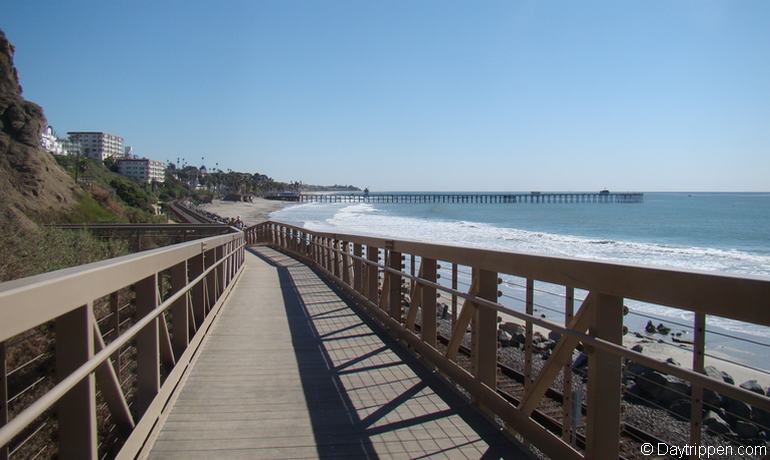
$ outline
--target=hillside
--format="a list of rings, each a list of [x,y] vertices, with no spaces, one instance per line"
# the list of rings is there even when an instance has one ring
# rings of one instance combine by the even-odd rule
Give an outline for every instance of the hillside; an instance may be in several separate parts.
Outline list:
[[[0,229],[10,226],[32,229],[35,221],[47,221],[67,213],[77,205],[79,188],[68,174],[60,168],[51,156],[39,147],[40,134],[46,125],[46,120],[41,107],[24,99],[17,71],[13,64],[14,47],[7,39],[4,33],[0,30]]]

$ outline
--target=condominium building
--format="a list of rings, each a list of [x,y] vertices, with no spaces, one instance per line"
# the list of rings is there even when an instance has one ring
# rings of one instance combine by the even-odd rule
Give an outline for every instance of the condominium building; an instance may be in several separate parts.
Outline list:
[[[123,141],[122,137],[107,133],[101,132],[69,132],[68,134],[71,141],[80,144],[82,153],[84,156],[101,161],[113,157],[120,158],[124,155]]]
[[[143,158],[137,159],[120,159],[117,163],[118,173],[138,182],[143,183],[160,182],[164,182],[166,165],[163,161],[152,160]]]

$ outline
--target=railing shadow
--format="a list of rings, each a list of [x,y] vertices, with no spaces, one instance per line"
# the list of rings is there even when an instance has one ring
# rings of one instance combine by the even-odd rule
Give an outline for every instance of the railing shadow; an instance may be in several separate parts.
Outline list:
[[[319,457],[342,457],[377,458],[394,447],[400,456],[419,457],[434,437],[443,441],[432,445],[431,454],[457,456],[468,453],[462,449],[474,444],[488,446],[481,458],[526,458],[519,447],[502,435],[466,401],[448,388],[446,384],[386,335],[368,318],[347,306],[339,297],[333,286],[327,284],[304,264],[273,249],[260,247],[249,250],[277,270],[297,361]],[[433,421],[440,422],[429,425],[434,432],[426,434],[426,439],[402,443],[395,431],[427,424]],[[442,427],[452,426],[449,419],[458,416],[475,431],[477,438],[466,439],[450,429],[444,432]],[[418,411],[433,406],[421,403],[431,391],[446,403],[446,409]],[[399,366],[408,367],[409,379],[382,380],[382,376],[392,376]],[[365,363],[371,359],[375,360],[389,350],[393,352],[386,362]],[[377,401],[369,404],[363,395],[376,395]],[[381,402],[384,394],[388,395],[386,403]],[[416,450],[410,452],[410,446],[418,446]],[[388,447],[381,444],[387,438]],[[401,406],[411,404],[409,410]]]

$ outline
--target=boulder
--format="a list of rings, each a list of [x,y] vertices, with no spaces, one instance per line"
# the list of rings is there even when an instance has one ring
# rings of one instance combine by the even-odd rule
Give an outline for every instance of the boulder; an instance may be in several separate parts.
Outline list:
[[[645,327],[645,331],[648,333],[655,333],[656,331],[656,329],[652,321],[648,321],[648,322]]]
[[[673,358],[669,357],[670,358],[666,359],[666,363],[676,366],[681,366],[681,364]]]
[[[561,338],[561,334],[555,331],[550,331],[548,334],[548,339],[553,341],[558,342],[560,339]]]
[[[663,324],[661,323],[660,322],[656,328],[656,331],[661,334],[668,335],[671,331],[671,329]]]
[[[764,396],[765,392],[763,388],[757,381],[752,379],[742,383],[740,387],[749,391],[751,391]]]
[[[500,341],[503,346],[509,346],[513,338],[511,334],[507,332],[502,330],[498,330],[498,341]]]
[[[691,404],[690,400],[684,399],[678,399],[669,405],[669,410],[683,418],[689,420],[691,413]]]
[[[756,425],[740,420],[739,420],[734,424],[733,428],[736,434],[740,437],[746,439],[753,439],[758,437],[760,430]]]
[[[731,384],[735,383],[733,378],[728,373],[723,371],[719,371],[716,367],[712,366],[706,366],[704,370],[706,374],[710,377],[718,380],[721,379],[725,382]]]
[[[582,352],[580,352],[573,362],[572,367],[573,370],[577,370],[585,367],[588,363],[588,358],[586,354]]]
[[[508,322],[500,324],[499,329],[504,331],[510,334],[514,337],[518,334],[524,334],[525,330],[524,326],[516,323]]]
[[[707,411],[705,416],[703,420],[703,424],[712,431],[718,434],[733,434],[731,429],[729,425],[718,415],[712,411]]]
[[[643,351],[643,346],[640,344],[636,344],[630,349],[638,353],[642,353]]]
[[[752,408],[747,403],[731,398],[727,397],[723,397],[723,404],[722,406],[725,410],[728,418],[733,417],[743,419],[750,419],[752,415]]]
[[[663,374],[657,371],[650,371],[638,376],[634,381],[639,388],[640,394],[652,402],[663,406],[667,406],[679,399],[686,399],[690,394],[691,390],[690,383],[673,376]]]

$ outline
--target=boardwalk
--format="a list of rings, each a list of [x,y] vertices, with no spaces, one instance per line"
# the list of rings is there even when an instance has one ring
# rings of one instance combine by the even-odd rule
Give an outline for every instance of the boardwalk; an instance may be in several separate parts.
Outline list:
[[[247,253],[245,270],[207,338],[153,445],[149,458],[475,458],[529,458],[513,445],[441,382],[395,344],[379,335],[308,267],[270,248],[257,248],[256,255]]]

